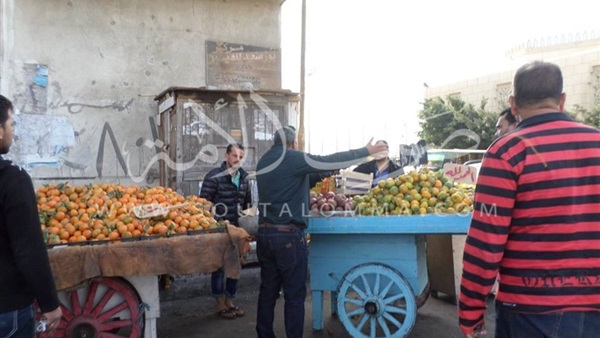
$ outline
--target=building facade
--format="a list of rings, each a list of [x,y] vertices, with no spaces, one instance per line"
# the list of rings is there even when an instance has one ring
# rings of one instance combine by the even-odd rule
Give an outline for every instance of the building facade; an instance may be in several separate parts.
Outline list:
[[[483,98],[487,99],[487,110],[500,112],[503,108],[508,107],[508,98],[512,92],[512,82],[515,70],[526,62],[537,60],[542,60],[555,63],[561,67],[564,79],[564,90],[567,95],[567,110],[577,105],[587,109],[600,104],[600,30],[589,32],[531,40],[506,52],[512,68],[508,70],[446,85],[428,88],[426,92],[426,98],[457,96],[468,103],[478,105]]]
[[[124,0],[104,1],[32,0],[28,1],[0,0],[0,93],[13,100],[17,113],[16,139],[9,157],[29,171],[37,184],[49,181],[68,181],[75,184],[86,184],[90,182],[114,182],[129,183],[128,174],[139,175],[148,171],[146,184],[158,184],[158,166],[154,160],[159,145],[166,141],[158,139],[157,125],[158,109],[154,97],[168,87],[176,86],[197,88],[207,86],[206,41],[223,41],[278,50],[281,44],[280,21],[282,0],[170,0]]]

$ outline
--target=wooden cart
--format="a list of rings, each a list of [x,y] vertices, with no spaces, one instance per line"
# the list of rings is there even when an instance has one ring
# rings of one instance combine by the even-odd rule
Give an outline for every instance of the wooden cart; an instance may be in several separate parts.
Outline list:
[[[110,338],[124,337],[135,338],[143,337],[152,338],[157,337],[156,322],[160,315],[158,278],[162,275],[181,275],[205,273],[212,273],[222,266],[227,277],[238,278],[241,271],[240,258],[241,253],[239,248],[245,231],[239,236],[222,231],[214,233],[118,243],[81,246],[72,246],[49,249],[50,262],[59,294],[63,317],[56,331],[52,334],[51,338],[83,338],[87,337]],[[46,338],[50,335],[41,333],[38,338]]]
[[[406,337],[414,326],[418,307],[427,300],[429,280],[427,269],[425,234],[466,234],[470,223],[471,215],[422,215],[424,216],[350,217],[313,217],[308,220],[308,231],[310,235],[309,267],[313,306],[313,330],[323,330],[323,291],[331,292],[331,311],[336,313],[350,335],[354,337]]]

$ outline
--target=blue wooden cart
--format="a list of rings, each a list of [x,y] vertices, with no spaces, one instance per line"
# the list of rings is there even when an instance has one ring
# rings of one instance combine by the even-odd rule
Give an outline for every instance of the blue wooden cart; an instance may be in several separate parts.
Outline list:
[[[423,215],[421,216],[343,217],[311,217],[308,221],[308,230],[310,234],[309,267],[313,306],[313,330],[323,330],[323,291],[331,292],[331,311],[336,313],[346,329],[353,337],[406,337],[415,324],[418,307],[427,299],[429,282],[427,270],[425,234],[466,234],[471,220],[471,215]]]

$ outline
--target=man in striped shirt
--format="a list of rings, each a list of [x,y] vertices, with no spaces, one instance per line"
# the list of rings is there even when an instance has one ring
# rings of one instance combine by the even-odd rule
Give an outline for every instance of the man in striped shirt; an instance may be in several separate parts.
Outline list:
[[[560,67],[550,63],[536,61],[520,67],[515,75],[513,95],[510,99],[512,113],[522,120],[515,131],[495,141],[486,152],[480,170],[475,193],[475,209],[465,247],[459,307],[459,325],[466,337],[478,337],[486,333],[483,328],[486,299],[498,273],[500,285],[496,300],[496,337],[561,337],[600,337],[600,130],[572,121],[564,112],[565,98]]]

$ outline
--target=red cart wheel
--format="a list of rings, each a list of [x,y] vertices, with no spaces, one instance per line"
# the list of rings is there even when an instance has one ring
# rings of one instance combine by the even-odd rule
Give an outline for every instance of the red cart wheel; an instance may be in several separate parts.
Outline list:
[[[138,338],[142,336],[143,328],[143,313],[140,315],[140,300],[134,288],[121,278],[103,278],[98,280],[92,280],[87,286],[67,292],[61,299],[61,305],[63,316],[58,327],[51,336],[43,333],[38,334],[38,338],[112,338],[123,337]],[[42,317],[38,310],[38,317]]]

